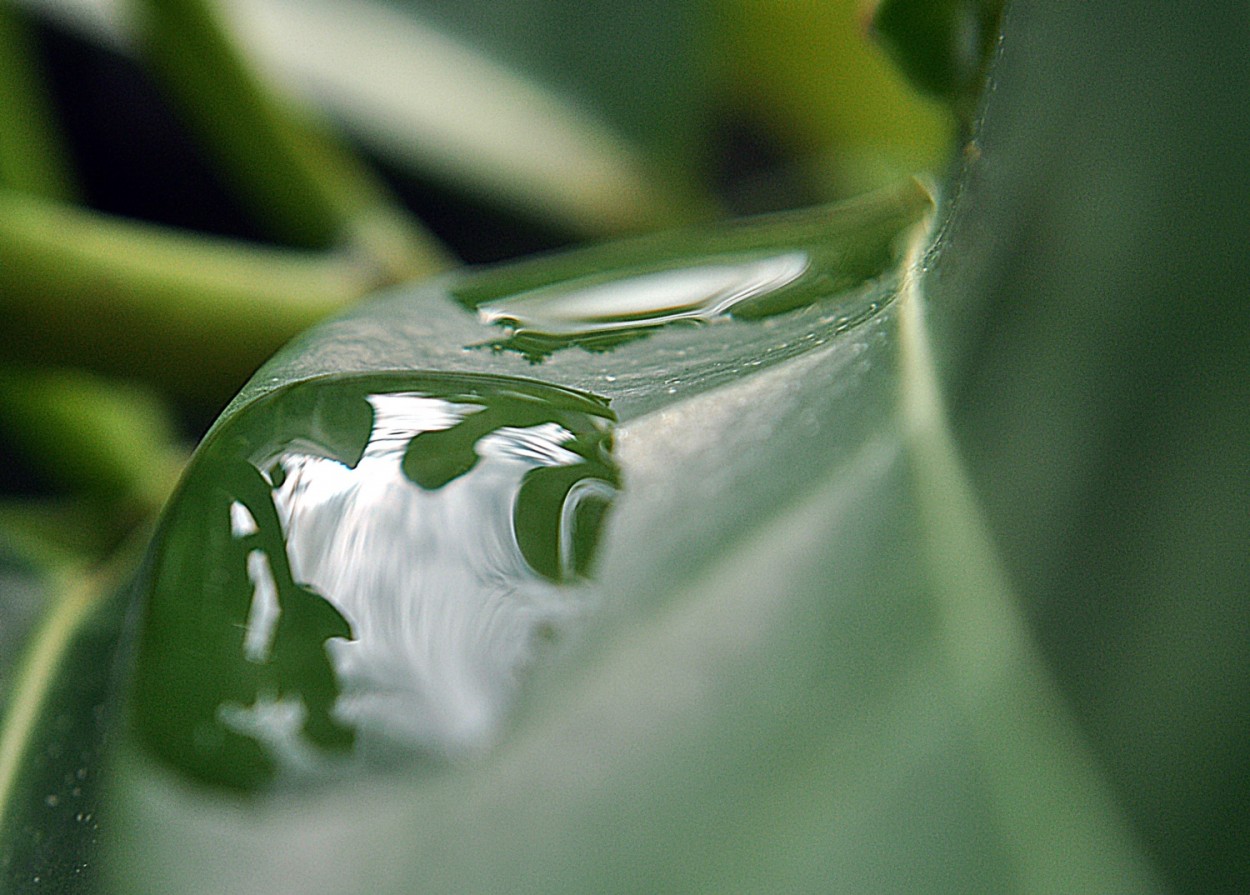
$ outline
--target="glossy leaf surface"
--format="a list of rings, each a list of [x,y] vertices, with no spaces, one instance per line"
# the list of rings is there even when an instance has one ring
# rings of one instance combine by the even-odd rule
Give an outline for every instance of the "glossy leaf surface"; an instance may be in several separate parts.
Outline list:
[[[893,298],[904,237],[928,207],[928,196],[914,183],[844,208],[781,217],[685,240],[685,256],[658,238],[460,278],[413,293],[398,293],[329,328],[347,327],[280,356],[207,438],[165,520],[144,585],[146,606],[134,708],[138,737],[153,753],[195,778],[244,789],[344,765],[333,754],[375,755],[402,750],[452,756],[489,746],[536,640],[548,640],[597,600],[580,588],[593,566],[604,520],[628,471],[613,457],[613,427],[776,365],[784,366],[868,320]],[[605,253],[615,253],[615,266],[589,277],[566,277],[569,268],[598,269]],[[545,276],[556,281],[509,297],[507,286]],[[700,312],[665,316],[676,295]],[[544,330],[541,353],[518,319]],[[743,305],[754,309],[750,325],[733,319]],[[562,330],[546,327],[556,306]],[[337,355],[318,358],[316,344]]]
[[[122,818],[162,836],[123,837],[143,891],[199,885],[160,856],[195,849],[200,856],[251,854],[227,885],[256,891],[292,886],[346,892],[424,886],[488,892],[697,888],[701,881],[755,876],[752,886],[812,888],[845,863],[866,876],[843,878],[848,891],[882,873],[888,888],[920,873],[923,888],[955,891],[1007,887],[1017,876],[1042,885],[1130,879],[1145,890],[1153,883],[1121,827],[1116,810],[1078,744],[1018,620],[979,530],[975,510],[951,469],[913,280],[900,279],[907,233],[914,259],[925,200],[916,187],[829,212],[761,223],[690,239],[685,254],[652,239],[435,283],[388,296],[301,339],[260,373],[211,434],[165,524],[145,587],[149,597],[135,706],[136,738],[123,763]],[[479,551],[491,543],[499,517],[474,511],[475,522],[444,547],[428,546],[428,524],[378,523],[399,505],[415,519],[422,490],[469,486],[492,465],[496,388],[542,398],[543,415],[501,408],[500,420],[560,421],[563,447],[598,429],[593,414],[574,424],[548,383],[598,396],[613,410],[611,472],[597,477],[615,492],[589,586],[597,611],[530,669],[515,710],[476,737],[408,740],[409,751],[427,754],[394,776],[235,800],[188,778],[254,789],[314,749],[325,753],[360,745],[375,735],[351,703],[371,695],[344,658],[352,645],[367,651],[370,627],[358,607],[387,614],[416,590],[429,614],[452,596],[473,641],[490,643],[493,621],[527,600],[514,578],[501,589]],[[330,511],[327,542],[354,544],[357,569],[327,579],[307,568],[291,470],[329,461],[334,476],[360,475],[385,430],[393,493],[370,516]],[[437,696],[394,700],[377,721],[410,732],[438,727]],[[428,642],[415,617],[391,629],[388,664]],[[758,849],[761,824],[794,841],[823,842],[832,826],[846,826],[830,847]],[[442,418],[417,426],[396,424],[387,406],[435,401]],[[867,866],[846,849],[858,841],[902,843],[897,859]],[[520,549],[524,489],[496,482],[496,495],[516,496],[504,543]],[[551,617],[530,613],[511,642],[550,640]],[[982,673],[964,664],[980,636],[1001,643]],[[401,587],[357,584],[405,561],[411,570]],[[927,829],[960,824],[966,836],[927,844]],[[880,733],[871,750],[885,779],[854,759]],[[412,463],[417,447],[439,438],[438,456]],[[1021,793],[1018,772],[1040,760],[1050,771],[1028,778]],[[538,331],[550,340],[542,352],[515,339]],[[459,641],[462,622],[443,624],[442,646]],[[366,534],[377,525],[405,534],[398,542]],[[967,570],[941,561],[947,550],[967,554]],[[297,637],[282,625],[327,618]],[[946,769],[932,790],[919,769]],[[446,400],[485,407],[462,417]],[[216,509],[198,509],[196,495],[206,488]],[[502,663],[512,679],[530,657]],[[205,643],[229,643],[217,662]]]

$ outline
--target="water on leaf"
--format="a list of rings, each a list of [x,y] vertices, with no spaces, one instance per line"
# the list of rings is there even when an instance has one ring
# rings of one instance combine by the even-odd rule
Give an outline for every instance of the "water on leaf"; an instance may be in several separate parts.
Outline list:
[[[620,483],[611,454],[612,414],[603,400],[581,392],[504,377],[398,373],[308,381],[277,391],[240,412],[205,442],[158,536],[146,580],[147,614],[140,644],[134,719],[136,733],[149,750],[194,777],[239,788],[340,770],[353,762],[393,759],[398,753],[451,757],[487,747],[504,717],[526,668],[551,639],[589,609],[588,589],[580,586],[590,572],[601,523]]]
[[[913,182],[848,203],[737,222],[697,234],[660,234],[469,275],[451,289],[458,302],[475,312],[480,323],[504,331],[488,345],[518,352],[535,362],[573,344],[592,351],[607,350],[674,324],[699,325],[721,318],[758,319],[817,305],[835,311],[851,326],[878,310],[864,296],[874,291],[874,281],[897,270],[904,232],[930,207],[930,197],[920,184]]]
[[[574,342],[588,347],[609,345],[673,322],[703,323],[790,286],[811,268],[808,253],[798,251],[762,257],[709,259],[703,263],[667,269],[635,271],[625,276],[588,276],[478,305],[477,314],[482,323],[503,325],[508,331],[513,345],[541,352],[544,346],[556,347],[562,342]]]

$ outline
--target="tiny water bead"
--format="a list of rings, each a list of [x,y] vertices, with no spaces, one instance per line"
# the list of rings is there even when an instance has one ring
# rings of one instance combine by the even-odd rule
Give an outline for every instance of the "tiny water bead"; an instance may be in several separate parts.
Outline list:
[[[239,788],[327,773],[354,762],[390,761],[400,754],[452,757],[489,746],[528,667],[547,642],[589,609],[586,587],[603,519],[619,487],[619,473],[611,455],[613,415],[604,401],[582,392],[494,375],[397,373],[313,380],[280,390],[243,409],[204,443],[159,533],[144,582],[147,610],[139,650],[133,729],[149,750],[195,778]]]

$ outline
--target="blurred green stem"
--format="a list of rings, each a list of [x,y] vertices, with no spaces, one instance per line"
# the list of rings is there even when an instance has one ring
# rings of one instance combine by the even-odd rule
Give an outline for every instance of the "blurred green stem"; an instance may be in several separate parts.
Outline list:
[[[0,0],[0,185],[52,198],[68,200],[74,197],[75,187],[67,152],[62,144],[49,99],[44,89],[30,34],[21,13],[13,7],[10,0]]]
[[[145,52],[200,138],[210,148],[275,237],[300,247],[321,249],[343,244],[378,266],[387,280],[404,280],[432,273],[452,265],[451,255],[394,200],[380,182],[324,129],[268,88],[231,41],[211,0],[133,0]]]
[[[0,189],[0,309],[5,317],[0,343],[14,358],[61,365],[68,356],[81,365],[145,376],[175,392],[221,398],[223,388],[234,390],[255,367],[291,337],[382,284],[375,270],[344,256],[276,249],[180,233],[153,225],[113,217]]]

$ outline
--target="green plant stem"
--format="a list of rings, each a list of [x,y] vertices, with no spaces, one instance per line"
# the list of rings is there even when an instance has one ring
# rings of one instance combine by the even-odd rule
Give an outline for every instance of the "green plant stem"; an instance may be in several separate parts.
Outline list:
[[[1114,892],[1155,893],[1163,890],[1051,677],[1034,642],[991,541],[949,429],[928,342],[916,270],[923,241],[916,240],[899,306],[902,414],[910,452],[926,555],[935,585],[943,655],[981,748],[979,757],[987,773],[992,804],[1023,893]]]
[[[269,248],[175,232],[161,227],[113,217],[0,189],[0,309],[6,317],[0,344],[14,358],[59,366],[69,356],[82,366],[146,377],[166,390],[193,397],[223,398],[276,348],[323,317],[341,309],[381,284],[376,271],[348,257]]]
[[[270,90],[231,41],[213,5],[205,0],[134,0],[143,46],[154,67],[192,124],[276,238],[307,248],[323,248],[343,244],[377,264],[389,280],[405,280],[450,267],[451,255],[391,198],[381,183],[314,121]]]
[[[0,0],[0,185],[52,198],[67,200],[73,198],[76,191],[67,152],[60,138],[49,99],[45,92],[26,23],[9,0]]]

